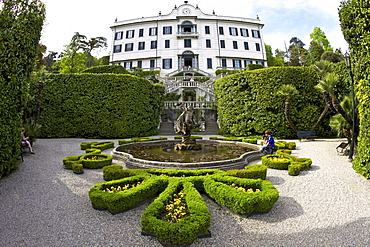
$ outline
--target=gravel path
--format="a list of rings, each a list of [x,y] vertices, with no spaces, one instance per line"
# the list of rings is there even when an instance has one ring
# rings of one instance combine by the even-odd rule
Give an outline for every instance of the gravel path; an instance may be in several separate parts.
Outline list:
[[[280,198],[270,213],[242,218],[222,208],[205,197],[212,216],[211,237],[194,242],[191,246],[364,246],[370,246],[370,182],[360,175],[355,173],[346,157],[336,155],[336,148],[342,140],[319,139],[314,141],[304,142],[297,141],[297,148],[292,154],[298,157],[313,158],[312,170],[302,172],[298,177],[289,176],[287,171],[269,169],[267,178],[276,186],[280,193]],[[19,165],[19,170],[8,177],[0,180],[0,246],[161,246],[155,238],[140,235],[140,218],[149,202],[121,214],[113,215],[106,211],[100,211],[92,209],[88,194],[89,189],[103,180],[101,170],[85,170],[85,174],[77,175],[62,168],[62,159],[67,156],[83,154],[79,144],[86,139],[38,139],[34,146],[36,155],[25,155],[24,162]],[[111,149],[103,152],[110,153]]]

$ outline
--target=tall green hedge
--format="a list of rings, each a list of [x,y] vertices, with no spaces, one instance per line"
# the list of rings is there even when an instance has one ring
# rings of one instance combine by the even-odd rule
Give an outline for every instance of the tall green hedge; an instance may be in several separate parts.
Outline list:
[[[20,152],[20,147],[21,113],[25,97],[27,80],[35,64],[35,60],[38,49],[38,44],[45,16],[45,7],[40,1],[16,0],[10,0],[8,1],[2,1],[2,7],[0,10],[0,88],[1,88],[0,101],[0,178],[5,176],[15,169]]]
[[[61,74],[59,75],[49,75],[49,80],[45,83],[43,93],[41,114],[39,123],[42,125],[42,137],[51,137],[55,138],[68,137],[101,138],[124,138],[156,134],[163,103],[163,99],[164,87],[160,85],[151,83],[145,79],[130,75],[96,74]]]
[[[356,0],[342,1],[339,11],[341,26],[344,37],[348,42],[351,54],[351,62],[354,73],[356,88],[356,97],[358,101],[358,114],[360,121],[360,130],[357,149],[358,151],[358,155],[353,164],[356,171],[364,175],[365,177],[370,178],[370,111],[369,107],[370,101],[370,58],[370,24],[369,20],[370,12],[370,5],[368,1]]]
[[[271,130],[275,136],[283,138],[292,138],[296,137],[296,133],[289,126],[284,114],[285,97],[277,93],[280,87],[285,84],[292,84],[300,93],[291,98],[291,117],[297,129],[305,130],[309,130],[313,127],[320,115],[325,105],[321,93],[313,87],[318,84],[318,75],[312,67],[280,67],[278,68],[272,68],[247,71],[221,78],[215,82],[214,86],[217,97],[218,111],[222,132],[236,136],[244,136],[253,133],[261,133],[266,130]],[[319,135],[327,134],[330,130],[327,117],[316,130]]]

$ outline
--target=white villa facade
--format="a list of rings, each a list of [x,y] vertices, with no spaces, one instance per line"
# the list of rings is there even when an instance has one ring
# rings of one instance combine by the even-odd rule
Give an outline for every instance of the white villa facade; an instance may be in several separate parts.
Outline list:
[[[160,70],[160,77],[170,77],[182,72],[206,76],[215,76],[216,69],[244,69],[249,63],[267,65],[267,61],[262,33],[263,25],[258,18],[254,19],[239,17],[220,16],[215,14],[204,14],[198,6],[194,6],[185,1],[182,5],[173,8],[170,14],[150,17],[144,17],[130,20],[116,21],[111,28],[113,32],[113,41],[110,59],[110,64],[119,64],[128,69],[138,67],[144,70]]]

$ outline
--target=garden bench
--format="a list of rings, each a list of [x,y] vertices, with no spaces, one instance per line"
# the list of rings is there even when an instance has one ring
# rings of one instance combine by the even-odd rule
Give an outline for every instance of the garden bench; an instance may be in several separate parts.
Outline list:
[[[23,153],[28,152],[30,151],[30,147],[24,143],[21,143],[20,149],[21,151],[20,155],[21,157],[22,162],[24,161],[23,157]]]
[[[303,139],[309,139],[316,138],[317,136],[315,130],[297,130],[297,136],[300,140]]]

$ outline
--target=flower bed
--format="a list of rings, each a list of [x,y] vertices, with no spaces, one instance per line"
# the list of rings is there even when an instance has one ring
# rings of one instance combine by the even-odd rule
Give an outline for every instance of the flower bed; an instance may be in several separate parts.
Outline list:
[[[86,147],[86,153],[82,155],[74,156],[70,156],[63,159],[63,165],[65,169],[72,169],[75,174],[79,174],[83,173],[83,168],[95,169],[102,168],[106,166],[111,165],[113,158],[111,155],[105,154],[101,154],[101,150],[99,149],[89,148],[88,149],[85,144],[84,148]]]
[[[267,167],[260,165],[254,165],[255,169],[251,165],[249,169],[245,170],[245,174],[215,169],[186,170],[174,169],[136,169],[124,170],[118,166],[108,166],[103,168],[104,178],[122,178],[97,184],[88,193],[94,209],[106,209],[113,214],[127,210],[141,202],[156,195],[159,195],[144,212],[141,220],[143,232],[148,235],[155,235],[162,243],[179,244],[191,243],[200,235],[207,233],[211,217],[206,205],[199,193],[206,193],[218,203],[229,208],[237,214],[249,214],[255,212],[267,212],[273,207],[279,196],[277,189],[268,181],[256,177],[267,175],[260,170],[266,171]],[[232,175],[247,176],[248,172],[257,179],[240,178]],[[175,209],[175,202],[181,205]],[[170,215],[168,209],[172,210]]]
[[[262,157],[262,164],[263,164],[270,168],[281,169],[288,170],[289,175],[295,175],[293,176],[299,175],[300,171],[304,170],[308,170],[311,168],[312,160],[309,158],[296,158],[296,157],[286,153],[286,152],[281,151],[276,153],[278,154],[274,155],[267,155]]]

